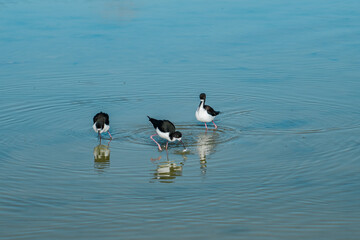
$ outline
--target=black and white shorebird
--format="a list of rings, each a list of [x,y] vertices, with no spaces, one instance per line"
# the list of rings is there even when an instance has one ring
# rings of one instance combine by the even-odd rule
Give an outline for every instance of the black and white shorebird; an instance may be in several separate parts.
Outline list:
[[[217,125],[213,121],[215,117],[216,116],[221,112],[217,111],[216,111],[211,107],[207,105],[205,105],[206,95],[205,93],[201,93],[200,96],[200,103],[195,114],[197,120],[201,122],[204,122],[205,124],[206,130],[207,128],[207,122],[213,122],[215,129],[217,129]]]
[[[93,123],[94,121],[93,127],[94,131],[98,133],[98,134],[101,141],[101,133],[107,132],[109,135],[111,140],[112,138],[112,137],[109,131],[110,126],[109,123],[109,116],[107,113],[99,112],[93,118]]]
[[[182,139],[182,133],[178,131],[174,131],[176,130],[174,124],[167,120],[157,120],[148,116],[150,122],[151,122],[155,129],[157,134],[151,135],[150,138],[157,144],[160,151],[162,150],[162,149],[159,143],[154,140],[153,137],[157,135],[162,138],[167,140],[166,147],[166,151],[168,147],[168,142],[180,141],[183,145],[184,149],[185,152],[186,148],[184,144],[181,139]]]

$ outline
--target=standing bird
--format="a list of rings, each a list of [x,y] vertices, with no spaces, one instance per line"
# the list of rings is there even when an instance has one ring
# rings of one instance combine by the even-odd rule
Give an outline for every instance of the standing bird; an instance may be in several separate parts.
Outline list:
[[[160,137],[167,140],[166,147],[166,151],[168,147],[168,141],[173,142],[177,140],[181,142],[183,145],[185,151],[187,149],[181,139],[183,137],[182,136],[181,132],[177,131],[175,131],[175,127],[174,124],[167,120],[157,120],[148,116],[149,120],[153,125],[156,130],[156,134],[150,136],[151,139],[157,144],[160,151],[162,150],[160,144],[153,139],[153,136],[159,135],[159,137]]]
[[[215,117],[216,116],[221,112],[217,111],[216,111],[211,107],[207,105],[205,105],[206,95],[205,93],[201,93],[200,96],[200,103],[195,114],[196,117],[198,121],[204,122],[205,124],[206,130],[207,128],[207,122],[213,122],[215,129],[217,129],[217,125],[213,121]]]
[[[112,137],[109,131],[110,126],[109,125],[109,116],[107,113],[99,112],[101,113],[97,113],[93,118],[93,123],[94,121],[93,127],[94,131],[98,133],[100,139],[101,141],[101,133],[106,132],[109,134],[111,140],[112,138]]]

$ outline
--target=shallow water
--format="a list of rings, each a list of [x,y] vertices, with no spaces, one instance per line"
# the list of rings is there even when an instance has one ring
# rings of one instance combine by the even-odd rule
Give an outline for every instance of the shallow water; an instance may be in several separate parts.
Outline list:
[[[119,1],[6,1],[0,2],[0,114],[1,118],[0,165],[0,239],[169,239],[275,239],[358,239],[360,232],[360,125],[359,121],[360,85],[360,3],[356,1],[304,1],[300,2],[274,1],[183,1],[179,2]],[[171,143],[168,151],[159,152],[149,137],[154,131],[146,115],[161,119],[170,119],[184,135],[183,139],[189,150],[183,154],[181,144]],[[201,91],[207,93],[207,103],[222,113],[215,120],[219,128],[215,131],[211,123],[208,131],[194,118]],[[110,144],[105,133],[101,145],[92,129],[92,116],[99,111],[109,112],[113,139]]]

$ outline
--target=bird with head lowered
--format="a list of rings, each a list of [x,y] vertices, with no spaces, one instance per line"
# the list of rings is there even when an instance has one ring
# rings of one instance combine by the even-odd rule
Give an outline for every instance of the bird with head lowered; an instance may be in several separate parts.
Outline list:
[[[148,116],[149,120],[152,124],[156,131],[156,134],[155,134],[149,137],[158,145],[159,150],[162,151],[162,149],[160,145],[157,141],[152,138],[157,135],[162,138],[167,140],[166,147],[166,151],[168,147],[168,142],[180,141],[183,145],[185,151],[187,149],[186,148],[184,144],[181,139],[182,139],[182,133],[178,131],[176,131],[176,129],[173,123],[172,123],[168,120],[159,120],[152,118]]]
[[[97,132],[100,139],[101,141],[101,133],[106,132],[109,134],[111,140],[112,138],[112,137],[109,131],[110,126],[109,123],[109,116],[107,113],[99,112],[93,118],[93,128],[95,132]]]

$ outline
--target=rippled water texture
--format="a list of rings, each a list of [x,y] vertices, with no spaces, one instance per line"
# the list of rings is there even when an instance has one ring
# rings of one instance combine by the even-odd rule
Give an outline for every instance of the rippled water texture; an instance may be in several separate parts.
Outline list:
[[[359,121],[360,85],[360,1],[185,1],[131,1],[99,0],[49,1],[31,0],[27,1],[1,0],[0,8],[0,239],[204,239],[360,239],[360,125]],[[160,152],[149,136],[155,133],[147,117],[171,120],[183,134],[183,140],[189,151],[184,152],[180,143],[169,143],[169,150]],[[220,127],[215,131],[212,122],[206,132],[204,125],[196,121],[195,114],[201,92],[207,93],[207,104],[222,112],[214,121]],[[112,140],[104,133],[101,145],[92,127],[92,117],[99,111],[109,112]],[[166,142],[156,138],[164,146]]]

